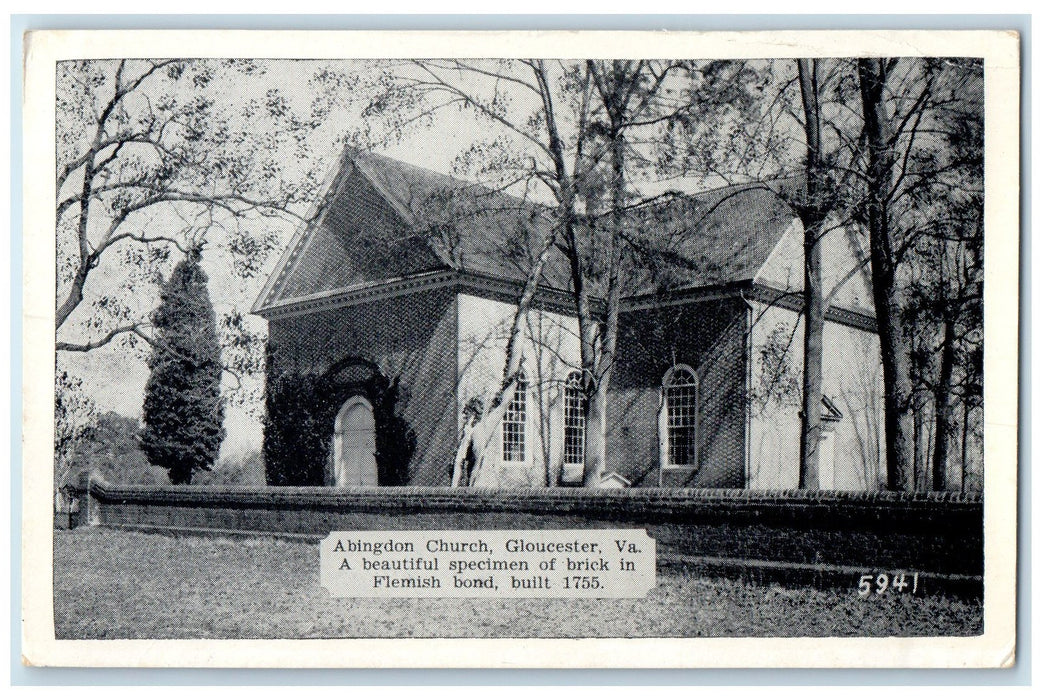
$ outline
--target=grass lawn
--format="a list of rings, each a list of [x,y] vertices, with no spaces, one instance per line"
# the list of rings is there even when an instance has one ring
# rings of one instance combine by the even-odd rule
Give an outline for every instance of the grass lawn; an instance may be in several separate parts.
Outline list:
[[[777,586],[752,586],[729,580],[695,577],[673,568],[658,571],[658,585],[646,598],[611,600],[365,599],[333,598],[319,585],[318,544],[301,540],[170,535],[92,528],[54,532],[54,596],[56,636],[60,639],[171,638],[506,637],[570,637],[845,636],[973,635],[982,633],[982,603],[946,597],[887,594],[860,599],[853,581],[850,590],[793,589]]]

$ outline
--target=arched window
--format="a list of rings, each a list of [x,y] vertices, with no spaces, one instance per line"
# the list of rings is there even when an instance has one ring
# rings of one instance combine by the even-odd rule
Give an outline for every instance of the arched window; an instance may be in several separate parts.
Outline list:
[[[686,365],[676,365],[667,372],[663,380],[664,399],[660,433],[665,443],[663,447],[663,467],[697,467],[697,443],[698,397],[697,378],[693,369]]]
[[[528,386],[526,377],[523,371],[518,374],[515,392],[507,407],[502,424],[503,448],[503,460],[507,462],[524,462],[526,457],[526,446],[527,400]]]
[[[564,463],[570,465],[582,464],[584,460],[585,432],[585,398],[582,391],[581,380],[582,376],[580,372],[574,371],[569,374],[565,384],[564,393]]]

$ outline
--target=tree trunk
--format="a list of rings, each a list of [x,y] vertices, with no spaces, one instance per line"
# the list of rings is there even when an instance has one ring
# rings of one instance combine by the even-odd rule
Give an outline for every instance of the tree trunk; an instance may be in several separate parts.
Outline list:
[[[962,424],[960,474],[960,492],[965,492],[966,488],[967,465],[968,449],[968,437],[970,406],[966,397],[964,396],[962,402]]]
[[[452,486],[472,485],[483,468],[486,452],[505,413],[507,406],[513,397],[523,358],[521,350],[522,326],[530,310],[542,276],[542,270],[556,241],[557,226],[551,226],[542,243],[542,247],[530,271],[513,317],[508,337],[501,384],[488,407],[477,420],[464,427],[454,458]],[[474,456],[474,470],[469,476],[464,473],[469,452]]]
[[[820,237],[807,231],[805,246],[805,279],[804,308],[805,322],[804,347],[803,396],[801,431],[800,474],[799,489],[819,489],[819,449],[821,424],[824,318],[822,304],[822,290],[820,252]]]
[[[806,162],[806,200],[799,208],[804,230],[804,351],[799,478],[799,489],[819,489],[819,447],[821,426],[823,341],[824,317],[821,264],[821,241],[826,210],[823,201],[825,184],[822,179],[820,113],[818,101],[817,64],[815,59],[798,59],[799,78],[805,119],[804,125],[807,145]]]
[[[582,281],[577,281],[573,271],[573,285],[577,284],[580,291],[576,295],[576,301],[580,338],[580,359],[582,367],[582,387],[586,410],[583,479],[584,485],[589,485],[594,479],[594,473],[603,466],[603,436],[596,436],[598,420],[593,411],[600,409],[604,405],[595,398],[599,392],[598,369],[598,338],[599,332],[596,321],[593,317],[589,298]],[[580,264],[577,253],[572,267]]]
[[[472,456],[473,432],[475,427],[476,421],[468,418],[467,422],[464,426],[454,459],[454,463],[451,484],[453,488],[459,487],[469,482],[470,474],[466,468],[468,457]]]
[[[926,434],[925,405],[921,391],[916,391],[912,419],[914,434],[913,459],[914,470],[913,485],[911,490],[916,491],[924,490],[926,481],[926,447],[928,440]]]
[[[596,487],[600,485],[605,470],[606,454],[606,393],[603,385],[597,387],[587,401],[584,460],[583,483],[584,487]]]
[[[569,221],[565,227],[565,252],[569,262],[572,290],[579,330],[582,393],[586,400],[583,483],[588,486],[594,478],[592,473],[603,466],[603,433],[599,438],[593,434],[599,421],[592,412],[601,408],[602,404],[595,399],[599,384],[598,376],[599,329],[593,311],[586,285],[586,273],[582,266],[582,255],[575,226]],[[570,207],[571,199],[562,198],[561,208]]]
[[[625,203],[625,145],[624,136],[618,123],[621,115],[613,115],[610,133],[612,167],[610,233],[608,241],[608,283],[604,331],[598,353],[596,383],[593,393],[588,397],[583,483],[587,487],[599,487],[606,470],[606,441],[608,394],[615,362],[621,295],[621,239],[623,228],[623,210]]]
[[[914,474],[912,466],[914,424],[911,408],[912,393],[908,344],[901,330],[891,327],[898,324],[890,320],[898,313],[892,310],[881,319],[877,311],[883,369],[884,395],[884,433],[886,445],[887,475],[887,489],[892,490],[914,490]]]
[[[949,318],[944,325],[944,338],[941,350],[941,358],[938,382],[935,391],[935,419],[936,423],[932,470],[932,490],[941,491],[947,489],[947,468],[952,426],[951,403],[952,379],[955,362],[955,347],[954,324]]]
[[[889,124],[883,100],[883,90],[886,79],[883,59],[867,58],[857,60],[868,155],[868,180],[867,205],[871,271],[876,320],[880,341],[884,388],[884,429],[886,441],[887,488],[891,490],[913,489],[913,426],[911,413],[912,391],[910,359],[910,345],[901,326],[900,314],[901,308],[895,268],[896,262],[890,238],[888,210],[892,176],[892,152],[890,148]]]

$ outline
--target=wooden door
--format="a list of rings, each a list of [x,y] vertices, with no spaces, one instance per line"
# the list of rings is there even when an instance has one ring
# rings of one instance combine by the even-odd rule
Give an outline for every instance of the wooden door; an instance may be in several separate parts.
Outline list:
[[[347,401],[338,413],[335,426],[335,485],[339,487],[352,486],[377,486],[378,482],[375,455],[375,423],[371,404],[362,397],[355,397]]]

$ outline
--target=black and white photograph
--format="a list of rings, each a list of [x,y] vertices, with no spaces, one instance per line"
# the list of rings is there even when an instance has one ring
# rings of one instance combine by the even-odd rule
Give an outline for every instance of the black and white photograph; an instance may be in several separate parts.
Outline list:
[[[538,666],[1007,666],[1014,660],[1017,444],[1018,38],[1000,32],[693,33],[292,33],[146,32],[36,32],[26,39],[25,366],[26,453],[24,543],[25,657],[39,665],[499,666],[516,657]],[[417,654],[376,640],[429,640]]]

